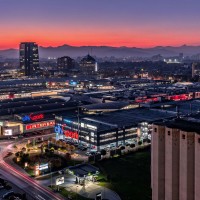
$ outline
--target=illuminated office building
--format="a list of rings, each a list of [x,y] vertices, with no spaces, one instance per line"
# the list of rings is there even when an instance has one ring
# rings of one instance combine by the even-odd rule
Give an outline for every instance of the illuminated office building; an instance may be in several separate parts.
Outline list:
[[[21,72],[23,76],[32,76],[36,75],[39,69],[39,58],[38,45],[36,43],[32,42],[24,42],[20,43],[20,66]]]

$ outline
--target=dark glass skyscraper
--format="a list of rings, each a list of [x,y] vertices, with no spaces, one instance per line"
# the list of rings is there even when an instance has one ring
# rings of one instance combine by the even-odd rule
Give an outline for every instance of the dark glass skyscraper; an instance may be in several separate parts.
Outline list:
[[[67,56],[63,56],[65,57],[61,57],[57,59],[57,67],[59,71],[62,71],[69,72],[67,71],[73,69],[75,65],[75,61],[71,58]]]
[[[24,76],[31,76],[36,75],[39,69],[39,58],[38,45],[36,43],[32,42],[24,42],[20,43],[20,67],[21,71]]]

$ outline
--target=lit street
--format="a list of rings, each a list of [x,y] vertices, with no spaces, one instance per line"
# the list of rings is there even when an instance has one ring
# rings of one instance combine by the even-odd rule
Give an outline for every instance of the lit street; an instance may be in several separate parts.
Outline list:
[[[22,0],[0,0],[0,22],[1,26],[0,37],[0,200],[139,200],[200,200],[200,35],[199,17],[200,0],[137,1],[129,0],[122,1],[118,0],[100,1],[88,0],[36,0],[32,1]]]
[[[1,158],[0,167],[0,174],[2,174],[7,178],[5,179],[10,181],[19,187],[31,197],[32,197],[32,199],[36,198],[39,200],[53,200],[51,199],[59,200],[63,199],[63,198],[54,193],[48,189],[48,188],[41,185],[36,181],[28,176],[24,173],[23,174],[23,170],[19,170],[15,167],[11,166],[11,165],[6,163],[3,158],[9,151],[12,151],[11,145],[14,144],[14,141],[9,142],[3,141],[5,142],[0,143],[1,150],[0,154]],[[23,141],[28,140],[24,138],[20,140]],[[43,136],[45,137],[49,137],[49,135],[47,136]],[[31,138],[27,138],[29,139],[33,139],[33,137]],[[40,137],[42,136],[37,136]]]

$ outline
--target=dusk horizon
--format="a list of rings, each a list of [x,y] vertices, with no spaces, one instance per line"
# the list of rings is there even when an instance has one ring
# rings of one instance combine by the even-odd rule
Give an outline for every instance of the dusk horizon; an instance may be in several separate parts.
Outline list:
[[[75,46],[112,46],[117,47],[121,46],[145,48],[159,46],[180,46],[183,44],[192,45],[196,45],[200,44],[200,27],[197,25],[200,14],[198,10],[200,3],[196,0],[191,3],[187,0],[177,1],[175,5],[173,1],[163,2],[156,0],[155,3],[145,2],[145,0],[138,2],[133,2],[129,0],[125,3],[118,0],[95,2],[88,0],[83,2],[80,0],[75,1],[69,0],[61,0],[54,2],[50,2],[46,0],[40,1],[28,2],[24,0],[18,2],[11,0],[4,1],[0,0],[0,21],[1,25],[0,42],[0,49],[17,48],[20,42],[27,41],[34,41],[41,46],[59,46],[66,43]]]
[[[0,0],[0,22],[1,26],[0,35],[0,199],[9,200],[147,200],[200,200],[200,38],[200,0],[143,0],[137,1],[129,0]]]
[[[31,41],[22,41],[25,42],[33,42],[37,43],[39,47],[44,48],[57,48],[66,46],[73,47],[78,47],[76,48],[83,47],[103,47],[124,48],[130,48],[147,49],[162,47],[164,48],[168,47],[172,47],[175,48],[187,46],[185,47],[199,47],[200,45],[200,44],[193,45],[188,44],[172,45],[160,45],[144,47],[140,46],[122,46],[106,45],[107,44],[103,45],[86,45],[88,44],[84,45],[73,45],[65,43],[59,45],[55,45],[55,46],[50,44],[46,46],[41,45],[38,43],[34,41],[30,40]],[[1,49],[0,50],[1,51],[14,49],[15,50],[19,50],[19,46],[21,42],[15,47],[13,47]]]

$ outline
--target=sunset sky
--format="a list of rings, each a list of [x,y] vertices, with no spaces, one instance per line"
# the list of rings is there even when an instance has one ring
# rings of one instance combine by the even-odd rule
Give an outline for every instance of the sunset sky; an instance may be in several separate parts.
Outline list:
[[[35,41],[41,46],[57,46],[65,44],[78,46],[87,45],[97,45],[141,47],[147,47],[172,45],[177,46],[185,44],[192,45],[200,45],[200,0],[0,0],[0,49],[13,48],[17,48],[20,41]]]

